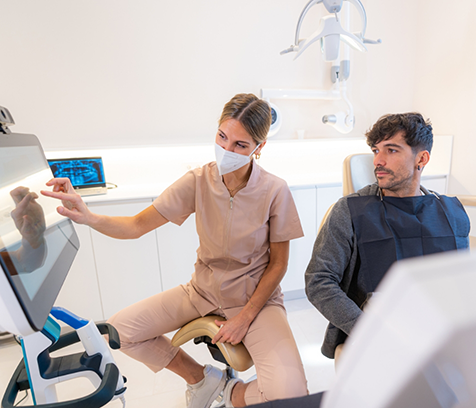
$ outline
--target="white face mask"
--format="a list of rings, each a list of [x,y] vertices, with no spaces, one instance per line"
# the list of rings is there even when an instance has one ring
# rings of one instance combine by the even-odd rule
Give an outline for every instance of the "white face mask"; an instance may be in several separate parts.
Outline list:
[[[225,150],[215,142],[215,151],[217,167],[219,172],[220,176],[234,171],[244,166],[249,163],[251,157],[260,145],[258,144],[254,150],[252,151],[250,155],[244,155]]]

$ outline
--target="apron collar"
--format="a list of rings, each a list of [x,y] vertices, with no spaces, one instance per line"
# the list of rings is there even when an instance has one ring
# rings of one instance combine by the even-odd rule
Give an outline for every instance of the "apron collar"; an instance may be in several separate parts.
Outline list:
[[[432,194],[438,199],[440,199],[437,193],[433,192],[435,191],[428,190],[424,187],[421,185],[420,184],[420,189],[421,195],[425,196],[428,195]],[[378,187],[377,192],[376,194],[379,196],[381,201],[383,201],[384,196],[380,187]]]

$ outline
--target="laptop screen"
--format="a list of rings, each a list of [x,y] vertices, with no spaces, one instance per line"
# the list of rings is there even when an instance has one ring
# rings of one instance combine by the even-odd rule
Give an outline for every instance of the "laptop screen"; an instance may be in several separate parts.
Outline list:
[[[88,158],[53,159],[47,160],[53,173],[56,178],[62,177],[69,178],[72,184],[75,189],[97,187],[106,187],[103,165],[101,157],[90,157]]]

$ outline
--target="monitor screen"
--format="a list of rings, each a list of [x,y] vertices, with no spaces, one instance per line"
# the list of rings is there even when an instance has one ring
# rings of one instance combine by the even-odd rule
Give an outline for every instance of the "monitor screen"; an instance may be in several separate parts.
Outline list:
[[[45,183],[53,177],[39,142],[35,135],[13,134],[0,134],[0,265],[6,275],[28,321],[34,329],[41,330],[55,301],[79,247],[79,242],[71,222],[57,213],[58,201],[41,195],[40,190],[46,189]]]
[[[69,178],[74,188],[88,187],[105,186],[105,179],[103,166],[101,157],[91,157],[87,158],[54,159],[47,160],[55,177],[62,177]]]

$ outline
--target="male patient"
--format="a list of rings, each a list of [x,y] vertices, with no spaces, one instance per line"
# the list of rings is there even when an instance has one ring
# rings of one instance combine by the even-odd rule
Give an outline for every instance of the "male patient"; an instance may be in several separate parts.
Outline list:
[[[339,200],[335,205],[316,239],[311,260],[305,273],[307,297],[329,321],[322,349],[324,355],[337,360],[346,339],[362,312],[361,307],[369,294],[373,292],[393,262],[401,259],[452,250],[468,248],[469,220],[463,207],[458,199],[439,195],[424,188],[420,183],[422,171],[429,161],[433,140],[431,123],[417,113],[407,113],[382,116],[366,135],[368,144],[374,155],[374,170],[377,182]]]

